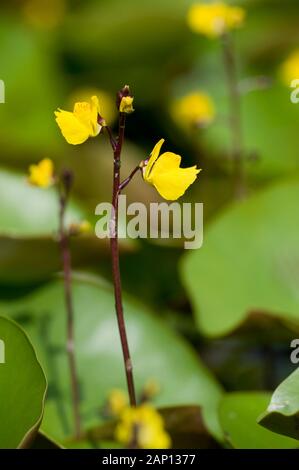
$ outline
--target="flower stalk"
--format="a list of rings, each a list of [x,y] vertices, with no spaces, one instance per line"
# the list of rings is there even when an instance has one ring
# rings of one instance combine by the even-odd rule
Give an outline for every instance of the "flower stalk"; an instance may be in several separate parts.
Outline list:
[[[67,318],[67,338],[66,347],[68,358],[71,386],[72,403],[74,423],[74,435],[76,439],[79,439],[81,435],[81,423],[79,407],[80,399],[79,386],[75,354],[74,327],[74,314],[71,281],[71,256],[69,242],[69,234],[65,226],[65,214],[73,178],[72,174],[68,171],[64,171],[61,177],[61,181],[59,191],[59,204],[60,208],[59,215],[59,238],[64,276],[64,286],[65,302]]]
[[[231,35],[228,33],[222,35],[222,45],[223,59],[226,76],[227,86],[229,95],[230,109],[229,125],[230,125],[232,144],[231,154],[233,165],[233,173],[235,185],[235,193],[237,198],[240,199],[244,197],[246,192],[246,177],[244,161],[243,142],[242,116],[241,113],[241,95],[239,87],[235,53]]]
[[[194,182],[200,170],[195,167],[181,168],[181,157],[171,152],[166,152],[160,155],[160,150],[164,140],[160,139],[149,156],[138,165],[124,181],[120,181],[121,154],[124,141],[126,116],[134,111],[133,105],[134,97],[130,94],[130,89],[127,84],[117,94],[116,103],[119,113],[119,126],[117,140],[110,129],[106,124],[106,120],[101,116],[98,97],[92,96],[90,102],[83,102],[75,103],[73,113],[59,109],[55,113],[57,124],[68,143],[75,145],[85,142],[89,137],[94,137],[106,130],[114,156],[113,171],[113,183],[112,208],[110,222],[110,241],[112,264],[112,272],[116,313],[125,369],[130,404],[131,408],[136,408],[136,396],[134,382],[132,362],[129,349],[123,307],[119,257],[118,234],[118,221],[119,199],[120,193],[130,182],[139,169],[145,181],[155,187],[161,196],[168,200],[175,200],[182,196],[190,185]],[[64,212],[69,189],[66,184],[61,200],[60,232],[65,274],[66,300],[68,311],[68,336],[71,347],[69,352],[73,389],[74,413],[78,432],[80,428],[79,413],[78,408],[79,396],[74,354],[73,327],[73,313],[71,299],[71,284],[70,257],[68,245],[68,237],[64,229]]]
[[[120,111],[119,116],[119,130],[116,145],[112,145],[114,141],[110,138],[114,156],[113,173],[113,184],[112,207],[112,211],[110,223],[110,243],[112,262],[112,270],[114,290],[115,304],[118,326],[122,349],[127,383],[130,405],[135,408],[136,404],[136,397],[133,374],[133,368],[129,348],[126,330],[123,307],[119,257],[118,234],[118,212],[120,191],[125,186],[121,186],[120,178],[121,155],[124,139],[126,114]]]

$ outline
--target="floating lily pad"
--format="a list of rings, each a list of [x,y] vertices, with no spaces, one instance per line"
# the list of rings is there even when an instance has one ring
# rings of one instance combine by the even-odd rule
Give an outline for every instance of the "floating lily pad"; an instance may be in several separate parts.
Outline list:
[[[27,447],[34,440],[42,419],[46,389],[47,388],[45,376],[31,344],[28,338],[22,329],[14,322],[4,317],[0,317],[0,337],[2,349],[0,368],[0,449],[10,448]]]
[[[228,334],[242,324],[250,312],[264,312],[280,318],[295,325],[299,323],[299,299],[298,292],[299,272],[297,267],[299,260],[299,222],[297,204],[299,193],[299,182],[287,182],[264,190],[242,202],[229,207],[205,229],[203,248],[186,254],[182,266],[182,278],[191,298],[198,327],[206,336],[219,336]]]
[[[299,380],[299,369],[297,369],[279,385],[273,394],[265,412],[261,416],[258,423],[271,431],[297,439],[299,442],[299,398],[298,394]]]
[[[0,283],[5,284],[30,284],[45,279],[54,272],[61,270],[61,257],[57,241],[58,215],[58,196],[53,188],[46,190],[30,186],[27,182],[26,176],[1,169],[0,174]],[[73,266],[78,266],[92,261],[100,263],[101,257],[109,256],[109,239],[96,239],[92,232],[86,236],[72,238],[72,250]],[[84,220],[92,220],[93,215],[77,203],[73,201],[68,205],[66,221],[67,224],[75,224]],[[132,247],[130,240],[120,240],[121,248],[129,251]]]
[[[237,392],[225,395],[221,401],[219,410],[220,422],[227,441],[233,447],[239,449],[286,449],[298,447],[298,442],[293,439],[278,435],[261,427],[257,423],[257,418],[268,402],[271,394],[264,392]]]
[[[161,392],[157,398],[157,405],[164,406],[195,404],[202,405],[204,417],[208,427],[216,436],[221,437],[216,411],[221,393],[221,388],[190,347],[160,320],[158,313],[154,316],[138,303],[126,298],[125,311],[137,389],[139,394],[147,380],[153,378],[160,384]],[[101,423],[101,409],[110,390],[116,387],[126,390],[123,362],[116,320],[113,294],[111,288],[96,278],[75,276],[73,284],[74,303],[75,307],[76,353],[81,394],[81,413],[85,429]],[[9,311],[12,316],[22,323],[34,340],[49,381],[49,391],[43,424],[43,428],[48,435],[60,440],[72,436],[73,426],[70,399],[69,374],[65,349],[65,329],[66,323],[63,288],[61,280],[37,290],[32,294],[17,301],[3,302],[0,306],[1,310]]]

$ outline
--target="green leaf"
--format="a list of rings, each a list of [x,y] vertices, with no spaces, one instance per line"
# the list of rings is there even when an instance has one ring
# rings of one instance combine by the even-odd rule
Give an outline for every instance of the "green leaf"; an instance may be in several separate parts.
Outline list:
[[[185,49],[186,39],[190,39],[191,35],[186,25],[185,16],[188,6],[188,1],[178,2],[153,0],[150,4],[133,0],[130,4],[130,8],[123,9],[122,0],[114,0],[113,2],[97,4],[92,2],[84,5],[85,7],[70,15],[67,19],[63,33],[63,45],[65,49],[73,54],[89,67],[93,69],[93,74],[97,74],[97,64],[101,67],[100,82],[112,91],[119,88],[119,80],[110,64],[117,63],[128,83],[134,84],[134,94],[140,98],[138,103],[154,102],[162,91],[162,83],[169,87],[169,64],[185,61]],[[126,39],[126,45],[131,52],[129,61],[126,54],[119,54],[119,49],[122,44],[124,35]],[[81,40],[76,32],[79,28],[82,33]],[[175,57],[171,54],[175,47],[176,52]],[[102,44],[101,48],[96,47],[98,43]],[[153,35],[153,27],[155,27],[155,34]],[[168,57],[167,64],[164,57]],[[155,73],[159,67],[159,74]],[[143,57],[147,57],[146,62]]]
[[[299,367],[277,387],[272,396],[271,401],[266,404],[267,408],[259,420],[259,424],[270,430],[280,434],[288,436],[299,440],[299,398],[298,394],[299,380]]]
[[[17,174],[1,169],[0,174],[0,280],[3,284],[15,282],[22,283],[31,283],[45,278],[55,271],[60,270],[61,263],[59,250],[55,236],[58,226],[58,197],[54,189],[43,190],[29,185],[26,179],[26,175]],[[73,202],[69,205],[68,214],[68,223],[75,223],[87,218],[85,211]],[[80,258],[78,248],[75,254],[75,258]]]
[[[290,88],[274,83],[268,90],[253,91],[242,97],[242,115],[244,130],[244,146],[248,155],[256,154],[257,160],[247,162],[247,173],[253,177],[260,178],[278,177],[291,175],[294,171],[298,172],[297,143],[299,107],[290,102]],[[229,128],[228,130],[220,120],[219,124],[212,125],[203,135],[204,141],[207,148],[219,154],[230,155],[231,141]],[[215,91],[214,97],[219,115],[227,115],[229,107],[227,100],[227,90],[220,88],[223,94],[219,96],[219,89]],[[214,86],[219,87],[219,80]],[[279,108],[279,113],[275,112]]]
[[[2,160],[10,161],[11,154],[15,159],[31,161],[33,155],[39,155],[50,152],[56,152],[59,148],[59,136],[53,114],[58,104],[58,92],[59,88],[53,55],[51,51],[51,41],[44,41],[41,36],[38,41],[36,34],[24,21],[19,15],[8,15],[2,12],[0,23],[0,41],[3,47],[1,61],[2,66],[1,77],[5,84],[5,104],[0,106],[0,118],[2,125],[0,140],[1,149],[5,149]],[[33,93],[28,93],[29,89]]]
[[[229,444],[233,447],[239,449],[285,449],[298,447],[298,443],[293,439],[278,435],[261,427],[257,423],[257,418],[261,412],[265,407],[269,400],[270,394],[262,392],[237,392],[225,395],[221,401],[219,410],[220,422],[224,433]]]
[[[34,350],[28,338],[22,329],[14,322],[4,317],[0,317],[0,336],[2,353],[0,355],[0,448],[4,449],[7,448],[27,447],[34,438],[38,430],[42,419],[46,389],[47,388],[46,381],[43,371],[38,361]]]
[[[299,318],[298,275],[297,266],[299,258],[299,223],[297,215],[297,203],[299,196],[299,184],[295,182],[288,182],[270,188],[251,197],[241,203],[232,205],[210,224],[206,231],[202,248],[185,255],[182,266],[182,277],[191,298],[198,327],[206,336],[218,336],[227,334],[242,323],[250,312],[262,311],[291,322],[298,328]]]
[[[55,189],[43,189],[30,185],[27,181],[27,174],[18,174],[2,169],[0,172],[0,234],[4,236],[17,237],[42,237],[54,235],[58,228],[58,196]],[[67,216],[67,223],[73,223],[80,222],[86,215],[82,208],[73,202],[69,204]]]
[[[297,40],[296,36],[292,38],[290,29],[292,24],[295,32],[293,20],[294,14],[291,9],[285,8],[287,13],[282,19],[280,7],[271,9],[271,20],[267,7],[260,3],[250,7],[246,21],[246,27],[236,33],[234,39],[238,73],[238,80],[243,91],[241,98],[242,126],[242,145],[248,156],[257,156],[247,160],[247,176],[263,180],[275,177],[288,176],[298,171],[297,142],[299,111],[299,106],[292,103],[290,97],[292,89],[280,82],[277,70]],[[190,143],[190,138],[202,149],[204,145],[207,157],[212,159],[214,164],[231,168],[230,157],[232,143],[228,117],[230,110],[230,100],[220,41],[213,41],[193,35],[194,65],[184,75],[180,74],[172,84],[172,97],[184,95],[193,91],[201,90],[209,94],[215,103],[216,119],[209,127],[200,131],[193,131],[186,135]],[[277,30],[288,31],[287,35],[281,31],[282,37],[289,37],[284,44],[284,50],[277,51]],[[255,82],[257,77],[266,79],[270,84],[265,88],[261,87],[261,79],[258,87]],[[262,37],[267,37],[267,45],[263,42]]]
[[[63,447],[59,444],[53,440],[49,438],[46,434],[41,431],[39,431],[34,441],[30,447],[30,449],[62,449]]]
[[[216,410],[221,393],[221,389],[212,376],[189,346],[160,320],[158,314],[154,316],[141,305],[129,299],[125,299],[125,311],[128,328],[128,335],[134,367],[137,389],[140,393],[147,380],[153,378],[161,385],[161,392],[157,398],[157,405],[162,406],[193,404],[202,405],[205,419],[210,430],[217,436],[221,435],[217,421]],[[126,390],[123,362],[115,312],[112,289],[97,278],[75,276],[73,283],[73,292],[75,309],[76,353],[81,392],[81,411],[85,429],[100,424],[100,411],[110,390],[116,387]],[[49,390],[44,419],[43,428],[50,436],[59,439],[72,436],[73,427],[70,400],[69,374],[65,349],[65,329],[66,321],[62,281],[58,281],[37,290],[33,294],[16,301],[2,303],[0,308],[8,311],[23,324],[34,340],[49,380]]]
[[[58,197],[54,188],[46,190],[29,185],[26,179],[26,175],[17,174],[0,168],[0,283],[5,284],[30,284],[47,278],[54,272],[61,270],[61,258],[57,240],[58,218]],[[101,256],[107,256],[109,252],[108,248],[109,244],[107,239],[98,239],[92,234],[72,238],[72,252],[73,266],[79,266],[83,263],[99,261]],[[77,223],[83,220],[91,220],[90,214],[76,202],[71,201],[67,210],[66,223],[70,224]],[[121,249],[128,250],[133,246],[131,240],[120,240]]]

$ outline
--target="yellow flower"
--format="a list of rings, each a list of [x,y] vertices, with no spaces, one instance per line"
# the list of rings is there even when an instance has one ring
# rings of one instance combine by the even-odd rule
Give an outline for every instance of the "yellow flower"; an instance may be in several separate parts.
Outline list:
[[[110,413],[114,416],[119,416],[122,411],[126,408],[128,404],[128,400],[127,395],[123,390],[117,389],[113,389],[109,394],[107,402],[108,409]]]
[[[29,23],[29,25],[35,28],[43,30],[48,30],[57,27],[63,20],[65,16],[66,10],[66,0],[26,0],[23,4],[23,10],[25,21]]]
[[[199,92],[193,92],[175,100],[171,107],[171,114],[174,120],[179,126],[186,127],[194,127],[203,126],[208,124],[212,122],[215,116],[215,109],[214,104],[210,97],[207,94]]]
[[[146,403],[135,408],[131,408],[127,407],[122,413],[118,424],[115,431],[115,439],[126,446],[136,446],[137,448],[150,449],[166,449],[171,447],[171,440],[164,428],[164,423],[162,418],[158,412],[151,406]]]
[[[145,385],[142,393],[146,400],[150,400],[151,399],[160,392],[160,386],[158,382],[154,379],[149,379],[146,383]]]
[[[105,122],[110,126],[112,126],[116,120],[118,115],[116,106],[115,105],[115,98],[112,94],[105,90],[99,88],[91,87],[82,87],[74,89],[68,98],[67,102],[71,105],[75,102],[81,101],[88,101],[90,96],[96,95],[98,98],[100,103],[101,115],[105,117]]]
[[[123,113],[132,113],[134,110],[133,106],[133,102],[134,98],[131,96],[125,96],[123,97],[122,97],[119,108],[119,111]]]
[[[299,49],[298,49],[294,51],[293,51],[281,66],[280,69],[280,76],[283,82],[288,86],[290,86],[292,81],[295,79],[299,79]]]
[[[161,139],[155,146],[149,159],[142,163],[143,177],[145,181],[154,186],[162,197],[168,200],[175,200],[182,196],[190,185],[195,181],[196,177],[200,170],[195,166],[187,168],[180,168],[181,157],[171,152],[166,152],[160,155],[159,156],[161,147],[165,139]]]
[[[43,188],[47,188],[54,183],[54,168],[52,160],[48,159],[43,159],[37,164],[30,165],[29,170],[29,175],[28,180],[30,184]]]
[[[89,221],[85,220],[82,221],[77,223],[72,223],[69,228],[70,235],[76,236],[77,235],[82,234],[86,234],[92,231],[92,227]]]
[[[228,31],[242,26],[245,16],[245,11],[243,8],[226,5],[224,2],[217,2],[213,3],[198,3],[191,6],[187,16],[187,20],[190,27],[195,33],[200,33],[212,38],[214,38],[222,35]]]
[[[79,102],[75,104],[73,112],[70,112],[62,110],[55,111],[56,121],[61,130],[63,136],[64,136],[68,143],[75,145],[83,143],[90,137],[94,137],[98,135],[102,127],[98,122],[98,116],[100,113],[98,96],[92,96],[90,103],[86,102]]]
[[[86,220],[83,220],[79,225],[79,229],[80,233],[89,233],[91,231],[92,227],[90,222]]]

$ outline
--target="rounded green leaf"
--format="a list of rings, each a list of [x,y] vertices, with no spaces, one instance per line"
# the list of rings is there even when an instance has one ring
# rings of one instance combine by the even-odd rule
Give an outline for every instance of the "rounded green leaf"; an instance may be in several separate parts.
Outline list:
[[[157,404],[161,406],[195,404],[202,405],[205,419],[210,430],[219,437],[220,432],[216,414],[216,410],[221,393],[220,387],[189,346],[160,320],[158,314],[154,316],[139,303],[125,299],[125,312],[128,329],[128,337],[131,350],[138,394],[147,381],[152,378],[160,383],[161,391],[157,398]],[[113,292],[111,288],[96,278],[75,276],[73,283],[73,292],[75,311],[75,332],[76,354],[81,394],[81,413],[85,428],[100,424],[100,411],[110,390],[116,387],[126,390],[123,362],[115,312]],[[73,427],[70,400],[70,384],[67,357],[65,350],[65,334],[66,320],[63,287],[61,280],[39,289],[21,300],[3,303],[2,308],[9,312],[23,324],[34,340],[49,380],[49,390],[44,419],[43,428],[49,435],[59,439],[72,435]]]
[[[262,311],[298,325],[299,319],[298,274],[297,265],[299,257],[299,225],[297,204],[299,196],[299,185],[296,181],[273,186],[249,198],[243,202],[232,205],[210,224],[205,233],[203,247],[184,256],[182,267],[182,277],[191,298],[198,327],[206,336],[218,336],[227,334],[241,324],[250,312]]]
[[[57,232],[59,220],[59,204],[58,195],[54,188],[48,189],[44,189],[32,186],[28,183],[26,174],[18,174],[2,169],[0,172],[0,234],[4,236],[17,237],[44,237],[55,234]],[[74,223],[82,221],[86,214],[78,205],[71,203],[68,208],[67,219],[67,223]]]
[[[0,316],[0,429],[0,448],[4,449],[8,448],[27,447],[34,438],[37,432],[42,419],[45,395],[47,386],[45,377],[42,369],[38,361],[34,350],[28,338],[24,332],[17,324],[6,318]]]
[[[239,449],[285,449],[298,447],[298,443],[293,439],[278,435],[261,427],[257,423],[257,419],[263,409],[266,407],[271,394],[264,392],[237,392],[225,395],[221,401],[219,411],[220,423],[227,441],[233,447]]]
[[[31,283],[47,277],[53,272],[59,270],[61,265],[59,249],[55,236],[58,226],[58,197],[54,189],[43,190],[29,185],[25,175],[17,174],[4,170],[0,170],[0,279],[3,284],[16,283]],[[68,212],[68,223],[75,223],[87,218],[82,209],[75,204],[71,203]],[[75,257],[80,256],[77,249]]]
[[[25,23],[25,18],[17,14],[12,14],[3,10],[0,21],[0,41],[2,45],[2,67],[1,78],[5,84],[5,104],[0,106],[0,118],[2,125],[2,131],[0,135],[0,143],[2,151],[2,159],[10,163],[13,155],[13,161],[22,160],[30,161],[33,155],[38,158],[42,155],[56,153],[59,148],[59,136],[53,113],[57,105],[61,82],[58,76],[54,55],[51,51],[51,41],[37,40],[36,32]]]
[[[49,438],[46,434],[41,431],[39,431],[34,441],[30,447],[30,449],[62,449],[63,447],[59,444],[53,440]]]
[[[45,279],[54,272],[61,270],[61,257],[57,240],[57,233],[59,217],[58,195],[54,188],[46,190],[29,185],[25,175],[18,174],[2,169],[0,173],[0,280],[1,284],[30,284]],[[85,263],[99,261],[101,256],[109,255],[109,244],[107,239],[97,239],[92,233],[85,236],[72,238],[72,257],[74,266],[79,266]],[[84,220],[91,220],[91,214],[75,202],[71,201],[67,209],[66,224],[75,224]],[[121,248],[130,249],[133,244],[126,240],[121,240]]]
[[[268,89],[254,91],[242,96],[242,110],[245,150],[248,155],[257,155],[257,160],[248,161],[247,168],[247,173],[256,178],[267,178],[271,175],[277,177],[290,175],[298,169],[297,152],[297,125],[299,117],[299,107],[293,104],[290,99],[291,88],[274,83]],[[212,126],[204,133],[204,140],[207,148],[219,154],[230,155],[231,141],[229,129],[223,125],[223,120]],[[222,96],[218,96],[219,90],[216,89],[214,96],[219,115],[227,115],[229,107],[226,88],[221,88]],[[219,87],[219,80],[215,83],[215,87]]]
[[[266,428],[277,433],[291,437],[299,440],[299,396],[298,392],[299,384],[299,367],[277,387],[272,396],[266,410],[260,418],[258,423]]]

